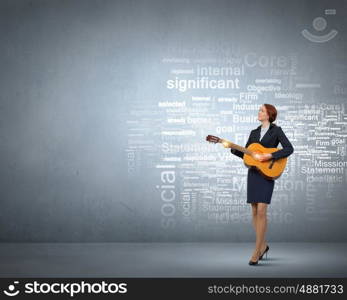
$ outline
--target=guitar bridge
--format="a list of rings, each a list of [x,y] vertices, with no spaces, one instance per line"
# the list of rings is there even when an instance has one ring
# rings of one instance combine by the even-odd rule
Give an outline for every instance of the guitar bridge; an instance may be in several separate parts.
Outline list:
[[[274,162],[275,162],[274,159],[272,159],[270,165],[269,164],[269,169],[272,169]]]

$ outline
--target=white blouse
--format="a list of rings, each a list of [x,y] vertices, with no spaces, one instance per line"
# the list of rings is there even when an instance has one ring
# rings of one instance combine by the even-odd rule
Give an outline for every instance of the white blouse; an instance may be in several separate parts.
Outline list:
[[[261,140],[269,128],[270,126],[263,128],[261,126],[260,140]]]

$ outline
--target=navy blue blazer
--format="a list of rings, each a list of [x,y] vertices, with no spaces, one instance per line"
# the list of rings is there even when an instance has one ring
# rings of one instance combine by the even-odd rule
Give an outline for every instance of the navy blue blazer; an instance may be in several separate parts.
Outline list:
[[[287,157],[293,153],[294,149],[292,145],[286,136],[281,127],[271,122],[269,128],[261,140],[259,142],[261,129],[261,125],[255,129],[251,131],[250,135],[245,147],[247,148],[251,143],[259,143],[267,148],[276,148],[280,142],[283,148],[272,153],[272,156],[275,160],[281,158]],[[244,153],[240,151],[235,149],[231,149],[231,153],[236,155],[243,159]]]

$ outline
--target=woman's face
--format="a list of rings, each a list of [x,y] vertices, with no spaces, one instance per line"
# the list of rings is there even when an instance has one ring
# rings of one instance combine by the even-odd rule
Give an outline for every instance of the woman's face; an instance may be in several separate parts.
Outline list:
[[[266,109],[264,105],[263,105],[259,108],[258,115],[258,120],[261,121],[268,120],[269,118],[268,114],[267,113]]]

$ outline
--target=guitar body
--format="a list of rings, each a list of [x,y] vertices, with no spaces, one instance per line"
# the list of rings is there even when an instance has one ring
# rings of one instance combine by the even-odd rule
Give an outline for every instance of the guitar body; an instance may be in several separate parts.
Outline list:
[[[245,153],[243,158],[244,164],[248,167],[253,167],[257,168],[264,177],[271,180],[277,179],[281,175],[285,168],[287,162],[287,158],[282,158],[275,160],[271,159],[263,162],[256,160],[250,155]],[[271,153],[277,151],[281,149],[275,148],[267,148],[263,146],[259,143],[252,143],[246,148],[249,150],[256,153]]]
[[[254,153],[272,153],[281,149],[277,148],[267,148],[263,146],[259,143],[254,143],[250,144],[247,148],[242,147],[231,142],[227,140],[211,135],[206,136],[206,141],[213,143],[221,143],[228,146],[228,148],[232,148],[240,151],[244,153],[243,158],[244,163],[248,168],[252,167],[257,168],[262,175],[266,178],[270,180],[274,180],[281,176],[286,166],[287,161],[287,157],[278,159],[272,159],[265,161],[260,161],[253,158],[252,155]]]

